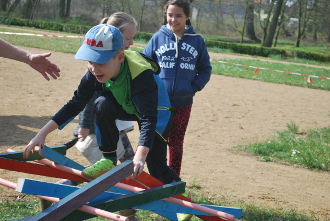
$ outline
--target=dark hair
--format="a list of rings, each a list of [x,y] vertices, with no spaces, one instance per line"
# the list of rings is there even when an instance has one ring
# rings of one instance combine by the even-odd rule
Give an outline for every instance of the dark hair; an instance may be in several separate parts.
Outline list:
[[[190,17],[191,15],[190,5],[190,1],[186,0],[170,0],[165,4],[164,9],[165,16],[167,11],[167,10],[170,4],[171,5],[175,5],[183,9],[184,13],[187,17]],[[191,25],[190,19],[189,19],[186,21],[186,25]]]

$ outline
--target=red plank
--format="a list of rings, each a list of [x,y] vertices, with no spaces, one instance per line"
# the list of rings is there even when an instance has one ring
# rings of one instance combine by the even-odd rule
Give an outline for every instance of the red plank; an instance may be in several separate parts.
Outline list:
[[[137,180],[132,179],[128,180],[122,180],[121,182],[126,184],[142,188],[152,188],[164,185],[163,183],[145,172],[144,171],[141,175],[135,178]],[[226,220],[215,216],[211,216],[199,215],[198,217],[204,220],[209,221],[224,221]],[[177,195],[172,197],[191,202],[194,202],[188,198],[187,198],[182,195]]]
[[[87,180],[79,176],[66,172],[51,167],[38,164],[31,163],[13,160],[4,158],[0,158],[0,168],[3,169],[20,172],[38,175],[46,176],[50,177],[61,178],[79,181],[86,181],[87,183]]]

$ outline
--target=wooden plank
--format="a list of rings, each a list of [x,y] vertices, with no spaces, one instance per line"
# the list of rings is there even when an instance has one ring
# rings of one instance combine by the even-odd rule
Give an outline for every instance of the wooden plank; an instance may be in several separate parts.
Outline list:
[[[103,192],[109,188],[109,187],[114,185],[128,176],[133,173],[133,165],[132,161],[126,161],[114,168],[82,187],[48,208],[30,219],[32,221],[40,220],[41,221],[56,221],[60,220],[82,206],[87,202]]]
[[[94,216],[99,216],[107,219],[119,221],[129,221],[127,217],[123,216],[118,216],[120,215],[116,214],[106,211],[96,208],[85,205],[81,206],[83,207],[77,208],[80,210],[89,213],[96,215]],[[17,184],[7,180],[0,178],[0,185],[2,185],[12,189],[16,189],[17,185]],[[62,199],[58,198],[51,197],[39,196],[37,195],[36,197],[52,202],[58,202]],[[35,216],[32,217],[28,217],[27,221],[28,220],[35,220],[34,218]]]
[[[224,208],[223,207],[219,208],[215,207],[217,209],[213,209],[196,204],[195,206],[198,207],[203,210],[209,210],[211,213],[211,210],[213,210],[212,213],[216,213],[214,212],[218,211],[223,214],[223,216],[230,218],[232,214],[228,214],[224,212],[220,211]],[[153,182],[157,182],[159,184],[155,186],[153,187],[159,186],[164,184],[162,183],[148,174],[146,173],[144,173],[145,175],[143,180],[152,184]],[[214,220],[214,221],[219,220],[217,221],[223,220],[222,218],[218,217],[207,216],[202,218],[209,221]],[[67,161],[60,159],[52,158],[48,158],[62,165],[67,162]],[[183,200],[190,202],[194,202],[193,201],[181,195],[174,196],[178,199]],[[138,180],[138,182],[143,184],[141,188],[149,188],[142,180]],[[72,167],[78,169],[77,165],[78,164],[73,161],[75,163]],[[67,157],[63,156],[59,156],[64,159]],[[49,154],[48,153],[49,157],[53,157],[54,156]],[[73,160],[68,159],[68,161],[72,161]],[[229,208],[227,209],[231,210],[231,208]],[[174,202],[173,200],[175,200],[170,199]],[[142,175],[138,176],[141,177],[141,176]],[[132,186],[137,186],[135,185],[134,185]],[[182,202],[181,200],[180,204]],[[238,211],[236,210],[235,210],[236,212]]]
[[[87,181],[87,180],[79,176],[53,168],[48,166],[37,164],[25,162],[9,159],[4,158],[0,158],[0,168],[3,169],[20,172],[45,176],[58,178],[74,180],[79,181]]]
[[[37,160],[45,158],[37,153],[32,154],[32,152],[29,156],[29,158],[23,158],[23,151],[18,151],[14,152],[4,153],[0,154],[0,157],[10,159],[21,161],[30,161]],[[53,151],[61,154],[64,155],[66,154],[67,147],[64,145],[58,145],[60,146],[56,146],[50,147],[51,151],[52,149]]]
[[[142,173],[142,174],[134,179],[120,181],[123,183],[130,185],[136,186],[142,188],[152,188],[163,185],[163,183],[145,172]],[[212,206],[212,208],[211,207],[211,205],[203,205],[203,206],[213,209],[220,211],[224,210],[223,212],[233,215],[239,219],[242,215],[242,209],[238,208],[228,207],[224,207]],[[220,221],[224,219],[218,218],[220,217],[212,216],[198,215],[198,217],[204,220],[209,221]],[[188,198],[187,198],[180,194],[172,197],[180,199],[187,201],[192,202],[194,202]],[[230,213],[228,212],[224,212],[226,211],[230,211]]]
[[[172,195],[184,192],[185,184],[183,181],[178,182],[138,192],[125,195],[117,193],[109,192],[104,192],[95,198],[90,201],[89,205],[101,209],[113,212],[132,207],[139,208],[139,205],[153,204],[155,201],[172,196]],[[70,186],[46,182],[28,179],[20,178],[16,190],[22,193],[54,197],[61,198],[65,197],[80,188],[78,187]],[[61,220],[81,220],[90,218],[96,216],[94,215],[76,211]],[[147,209],[145,205],[143,209]],[[164,202],[168,204],[170,203]]]
[[[44,146],[42,155],[47,158],[61,165],[66,166],[72,168],[74,168],[78,170],[84,170],[85,168],[85,167],[74,161],[70,159],[62,154],[61,154],[46,146]]]

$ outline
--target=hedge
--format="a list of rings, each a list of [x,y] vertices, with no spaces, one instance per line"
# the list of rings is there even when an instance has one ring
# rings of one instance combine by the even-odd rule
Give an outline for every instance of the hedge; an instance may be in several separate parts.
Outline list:
[[[31,27],[42,29],[80,34],[84,35],[92,26],[78,25],[74,25],[61,23],[40,21],[7,17],[0,17],[0,24],[20,26]],[[207,48],[214,48],[229,49],[236,53],[269,57],[269,55],[279,55],[283,57],[285,56],[285,50],[276,48],[267,48],[259,46],[241,45],[243,44],[225,42],[209,40],[205,40]],[[320,62],[330,62],[330,55],[328,54],[300,51],[294,51],[293,53],[295,57],[304,59],[313,60]],[[137,32],[135,38],[136,39],[140,39],[145,41],[149,41],[153,34],[151,33]]]

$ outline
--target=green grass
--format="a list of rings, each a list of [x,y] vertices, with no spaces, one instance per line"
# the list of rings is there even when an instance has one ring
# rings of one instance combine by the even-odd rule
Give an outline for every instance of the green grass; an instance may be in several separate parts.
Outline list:
[[[312,170],[325,171],[330,172],[330,128],[319,128],[311,129],[306,132],[298,132],[298,127],[295,123],[291,122],[287,124],[288,130],[277,132],[272,138],[264,142],[255,143],[245,146],[237,146],[236,148],[241,150],[248,151],[260,157],[259,161],[270,161],[282,163],[288,163],[294,165],[299,165]]]
[[[0,220],[4,221],[7,220],[14,220],[19,219],[37,214],[39,211],[38,199],[36,197],[28,196],[23,197],[25,198],[13,200],[11,201],[7,200],[0,203]]]
[[[242,221],[279,221],[277,220],[286,221],[322,221],[315,215],[309,216],[297,213],[295,210],[291,210],[286,208],[274,208],[253,204],[248,203],[242,200],[236,199],[235,196],[206,197],[201,195],[195,195],[194,199],[197,203],[204,204],[215,205],[240,208],[243,210],[243,216],[239,219]],[[11,220],[18,219],[34,215],[40,213],[39,205],[39,201],[36,197],[27,195],[23,199],[19,199],[11,201],[5,201],[0,204],[0,220]],[[159,215],[149,211],[143,210],[138,210],[137,214],[141,220],[146,221],[153,221],[157,219]],[[104,221],[109,219],[97,217],[88,220],[92,221]],[[194,216],[191,220],[196,221],[202,220],[199,218]],[[169,220],[164,218],[164,221],[168,221]]]
[[[303,74],[312,75],[322,77],[326,77],[330,78],[330,69],[310,67],[301,65],[291,64],[287,64],[272,62],[261,61],[257,60],[241,59],[224,59],[220,61],[222,61],[237,64],[241,64],[239,65],[228,64],[216,62],[212,62],[212,74],[217,74],[239,78],[243,78],[268,82],[304,87],[326,90],[330,90],[330,79],[312,78],[312,83],[307,85],[307,76],[296,75],[288,73],[283,73],[272,70],[276,70],[289,72]],[[271,70],[267,70],[259,69],[258,74],[253,72],[258,68],[262,68],[271,69]],[[246,67],[240,65],[246,65],[255,67],[256,68]]]

